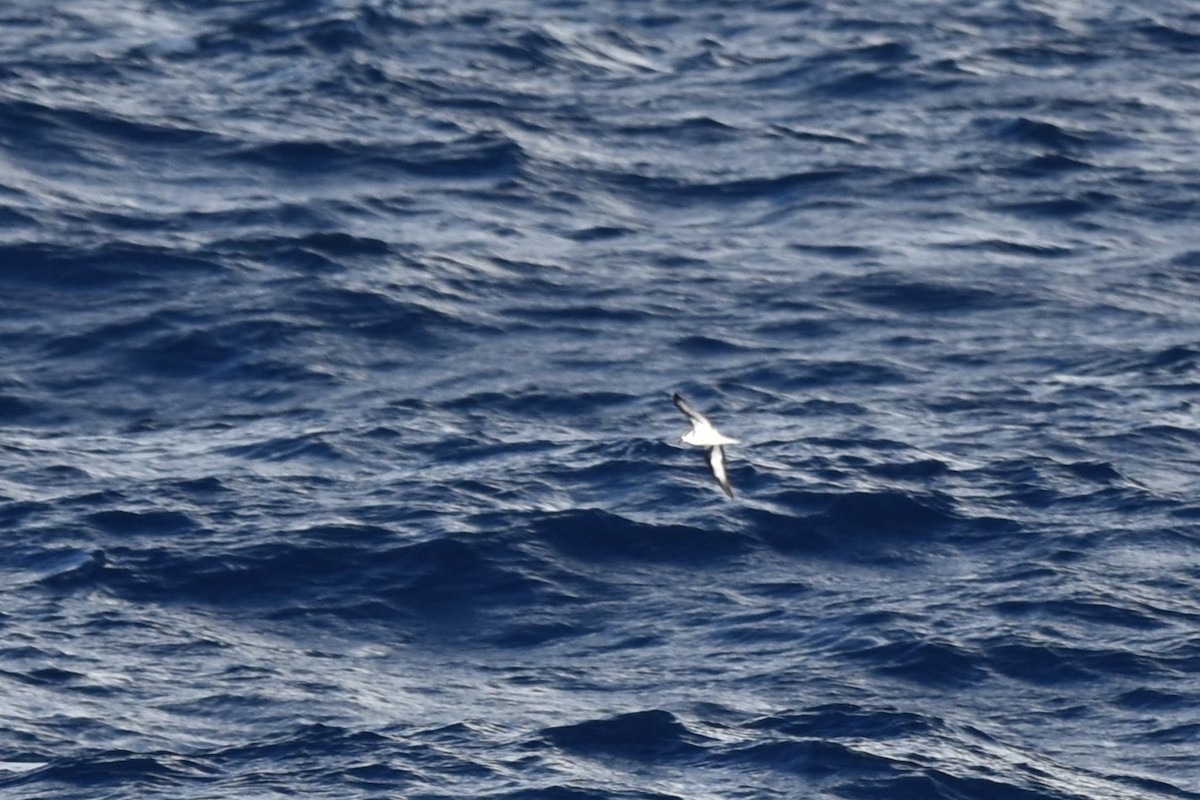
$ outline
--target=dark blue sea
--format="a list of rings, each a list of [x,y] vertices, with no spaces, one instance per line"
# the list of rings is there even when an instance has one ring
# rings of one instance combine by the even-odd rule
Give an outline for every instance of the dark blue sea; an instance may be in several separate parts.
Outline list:
[[[5,800],[310,798],[550,800],[1044,800],[1200,798],[1200,14],[1195,2],[692,0],[226,0],[9,0],[0,6],[0,794]],[[725,449],[735,500],[724,496],[670,396],[679,391],[740,443]]]

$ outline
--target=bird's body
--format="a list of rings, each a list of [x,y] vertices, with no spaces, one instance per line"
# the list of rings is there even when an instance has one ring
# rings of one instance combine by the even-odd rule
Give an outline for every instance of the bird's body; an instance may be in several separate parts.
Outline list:
[[[706,448],[707,459],[714,476],[725,493],[730,499],[734,498],[734,493],[726,471],[725,462],[724,445],[738,444],[738,440],[721,434],[704,415],[693,407],[678,393],[674,393],[672,399],[677,408],[692,422],[692,429],[681,437],[682,441],[688,444]]]

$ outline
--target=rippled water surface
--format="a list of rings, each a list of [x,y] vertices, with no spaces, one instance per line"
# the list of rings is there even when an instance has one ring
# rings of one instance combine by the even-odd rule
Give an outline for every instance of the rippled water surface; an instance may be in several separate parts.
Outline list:
[[[246,0],[220,3],[13,0],[0,8],[0,786],[4,798],[519,798],[523,800],[781,798],[1200,798],[1200,418],[1200,13],[1190,3],[910,2],[403,2]],[[741,443],[726,452],[736,500],[725,499],[669,398],[679,390]]]

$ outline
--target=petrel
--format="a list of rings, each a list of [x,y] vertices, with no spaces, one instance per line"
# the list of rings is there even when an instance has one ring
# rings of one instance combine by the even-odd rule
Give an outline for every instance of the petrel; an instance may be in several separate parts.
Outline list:
[[[727,496],[732,499],[734,494],[725,469],[725,458],[723,446],[738,443],[738,440],[726,436],[720,433],[704,415],[693,407],[678,393],[674,393],[672,397],[673,402],[680,411],[689,418],[693,428],[681,437],[682,441],[688,444],[706,448],[707,459],[714,476]]]

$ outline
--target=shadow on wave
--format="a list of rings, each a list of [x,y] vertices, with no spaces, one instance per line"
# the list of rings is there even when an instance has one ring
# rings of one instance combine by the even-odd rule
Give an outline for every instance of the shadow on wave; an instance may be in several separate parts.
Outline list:
[[[88,292],[99,293],[119,287],[128,291],[130,286],[152,285],[157,287],[179,282],[186,277],[220,275],[225,270],[215,262],[180,253],[177,249],[117,242],[111,242],[85,248],[43,243],[8,244],[0,246],[0,261],[5,267],[0,273],[0,288],[7,292],[18,292],[24,288],[38,288],[56,296]]]
[[[353,622],[412,625],[428,630],[446,629],[474,633],[473,623],[488,620],[487,630],[504,634],[504,621],[523,608],[562,608],[573,603],[576,596],[565,586],[574,578],[496,538],[447,536],[397,545],[395,533],[386,529],[368,525],[328,527],[289,532],[280,540],[200,553],[159,546],[109,548],[102,569],[93,571],[88,582],[139,602],[202,604],[233,610],[243,610],[279,619],[320,619],[330,617]],[[553,638],[564,631],[522,630],[526,638]]]
[[[541,729],[540,741],[572,757],[582,757],[620,769],[640,769],[644,766],[669,764],[775,776],[774,780],[787,782],[790,776],[798,777],[809,790],[827,788],[839,796],[862,797],[944,798],[958,800],[1027,800],[1070,797],[1021,772],[1012,776],[972,775],[970,766],[950,772],[928,764],[913,740],[950,736],[940,722],[893,710],[870,711],[846,704],[833,704],[802,713],[789,712],[738,726],[740,735],[727,742],[697,732],[671,713],[657,708]]]
[[[770,546],[781,551],[822,551],[890,558],[892,548],[906,549],[915,543],[940,538],[962,521],[950,497],[934,493],[917,494],[894,489],[838,493],[797,490],[783,490],[766,497],[778,510],[762,508],[747,509],[745,516],[751,521],[750,530]]]
[[[665,759],[685,758],[704,754],[707,738],[692,732],[671,713],[660,709],[621,714],[613,717],[542,729],[541,735],[549,743],[562,750],[589,757],[625,759],[658,763]]]
[[[382,146],[351,141],[334,142],[310,140],[278,141],[247,146],[230,155],[231,160],[245,165],[270,167],[292,175],[348,174],[375,179],[393,173],[443,180],[491,180],[511,177],[518,172],[525,156],[521,146],[500,134],[472,134],[453,141],[425,141]]]
[[[609,560],[628,560],[690,564],[728,559],[750,550],[750,542],[742,535],[727,530],[699,528],[685,525],[669,524],[659,525],[639,522],[598,509],[586,509],[547,514],[533,521],[528,528],[535,538],[549,545],[563,555],[586,561]]]

